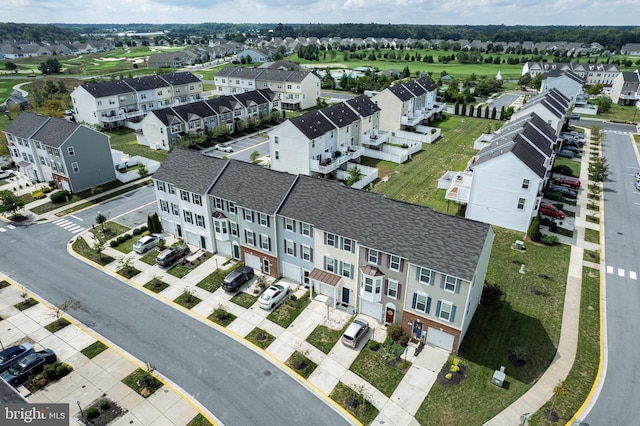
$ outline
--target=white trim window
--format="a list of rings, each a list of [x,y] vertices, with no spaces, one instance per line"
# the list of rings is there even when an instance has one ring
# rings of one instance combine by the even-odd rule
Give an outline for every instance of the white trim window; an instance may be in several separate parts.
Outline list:
[[[433,281],[435,273],[432,271],[428,269],[420,267],[418,267],[417,270],[417,279],[420,283],[428,285],[433,285]]]
[[[214,205],[217,210],[222,210],[223,208],[223,202],[221,198],[215,197],[214,200]]]
[[[309,236],[311,235],[311,229],[310,224],[306,223],[301,223],[301,231],[302,235]]]
[[[380,253],[377,250],[369,249],[368,254],[368,260],[367,258],[368,263],[377,265]]]
[[[167,201],[165,200],[158,200],[160,201],[160,205],[161,211],[169,213],[169,205]]]
[[[245,221],[249,222],[253,222],[253,214],[252,210],[246,209],[245,207],[244,212],[244,217]]]
[[[185,222],[192,224],[193,224],[193,217],[192,212],[185,210],[183,213]]]
[[[311,249],[309,246],[303,245],[301,246],[302,258],[302,259],[306,261],[311,261]]]
[[[230,221],[229,223],[230,231],[231,235],[238,237],[239,233],[238,226],[239,225],[235,222]]]
[[[73,173],[79,173],[79,167],[77,162],[72,162],[71,165]],[[30,159],[31,159],[31,154],[30,157],[29,155]]]
[[[455,315],[455,307],[453,303],[443,300],[438,302],[438,305],[436,314],[438,318],[446,321],[453,322]]]
[[[325,233],[325,242],[324,240],[325,245],[333,247],[338,248],[338,240],[339,240],[337,235],[326,232]]]
[[[271,239],[267,236],[269,235],[261,234],[260,235],[260,247],[264,250],[270,251],[271,249]]]
[[[337,273],[337,268],[336,263],[337,265],[337,260],[334,258],[330,258],[332,257],[325,256],[324,269],[329,272],[333,273]]]
[[[295,245],[293,241],[289,240],[284,240],[284,245],[285,253],[292,256],[295,256]]]
[[[200,227],[205,228],[205,221],[204,216],[197,214],[195,214],[195,219],[196,225]]]
[[[228,209],[230,213],[236,214],[237,212],[235,203],[230,201],[228,204]]]
[[[270,222],[267,214],[263,213],[259,213],[259,224],[262,226],[268,227]]]
[[[399,256],[394,255],[390,255],[389,264],[389,269],[390,269],[394,271],[400,271],[401,260]]]
[[[202,200],[201,196],[197,194],[193,194],[193,203],[197,205],[202,206]]]
[[[184,190],[180,190],[181,200],[188,202],[190,202],[190,197],[189,192]]]
[[[179,216],[179,209],[178,204],[172,203],[171,204],[171,213],[176,216]]]
[[[168,190],[170,194],[175,194],[175,185],[174,185],[170,183],[168,185]]]
[[[398,297],[398,289],[399,283],[398,281],[389,279],[387,283],[387,290],[386,295],[390,298],[397,299]]]
[[[284,221],[285,229],[288,231],[294,232],[294,223],[293,219],[289,218],[285,218],[285,223]]]

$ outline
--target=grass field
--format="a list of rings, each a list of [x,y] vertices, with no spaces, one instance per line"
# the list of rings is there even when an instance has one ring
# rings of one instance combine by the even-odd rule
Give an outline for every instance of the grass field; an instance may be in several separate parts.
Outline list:
[[[131,156],[139,155],[147,158],[161,162],[167,157],[168,152],[163,150],[153,150],[145,146],[136,144],[137,142],[134,131],[130,129],[121,129],[111,132],[103,132],[110,137],[111,147],[113,149],[119,150]]]

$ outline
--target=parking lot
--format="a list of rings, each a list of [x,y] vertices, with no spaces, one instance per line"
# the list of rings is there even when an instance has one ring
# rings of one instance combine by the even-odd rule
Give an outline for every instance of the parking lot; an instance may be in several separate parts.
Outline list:
[[[250,161],[251,154],[256,150],[259,154],[259,158],[269,154],[269,147],[268,138],[266,135],[258,134],[248,136],[239,138],[225,143],[227,145],[231,147],[233,151],[229,153],[217,150],[213,147],[206,150],[204,153],[209,156],[220,158],[226,157],[248,162]]]

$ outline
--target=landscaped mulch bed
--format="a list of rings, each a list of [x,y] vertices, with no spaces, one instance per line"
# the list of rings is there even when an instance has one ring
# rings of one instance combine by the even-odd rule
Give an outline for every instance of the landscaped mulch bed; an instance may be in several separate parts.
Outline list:
[[[95,426],[106,426],[126,413],[126,410],[121,407],[116,403],[106,398],[102,398],[83,410],[76,417],[80,422],[82,424],[89,424]]]

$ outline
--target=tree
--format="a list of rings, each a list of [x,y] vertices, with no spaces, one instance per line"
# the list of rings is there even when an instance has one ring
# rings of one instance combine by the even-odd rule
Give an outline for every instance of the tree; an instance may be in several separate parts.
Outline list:
[[[547,420],[551,420],[552,417],[556,416],[554,411],[554,407],[557,398],[564,398],[567,394],[567,389],[564,381],[559,381],[557,385],[553,389],[554,395],[552,399],[552,404],[547,414]]]
[[[162,232],[162,226],[159,218],[157,213],[153,213],[155,214],[148,216],[147,225],[148,231],[151,233],[158,233]]]
[[[18,68],[16,64],[10,61],[7,61],[5,64],[5,69],[12,72],[17,73],[17,68]]]
[[[105,231],[104,224],[107,220],[107,217],[104,215],[100,213],[99,212],[95,219],[96,224],[100,225],[101,227],[101,228],[103,235]]]
[[[533,218],[527,233],[528,237],[533,241],[539,241],[541,237],[540,228],[540,220],[539,216],[536,216]]]
[[[598,83],[596,84],[594,84],[588,87],[587,92],[589,95],[593,95],[593,96],[597,95],[601,93],[603,89],[603,85]]]
[[[140,178],[144,178],[148,176],[149,174],[145,164],[143,163],[139,163],[137,169],[140,176]]]
[[[349,171],[349,176],[346,181],[346,186],[351,186],[362,179],[363,176],[364,178],[364,173],[361,171],[359,167],[355,166]]]
[[[598,107],[598,112],[606,112],[610,110],[613,104],[613,103],[612,99],[607,96],[599,96],[594,102]]]
[[[542,82],[543,76],[543,74],[541,73],[539,74],[538,74],[530,81],[529,86],[530,87],[537,90],[540,90]]]
[[[0,193],[0,212],[4,215],[8,214],[12,216],[14,215],[24,207],[25,203],[22,199],[9,190],[2,190]]]
[[[61,72],[61,65],[57,59],[49,59],[46,61],[41,63],[38,68],[42,73],[43,74],[57,74]]]
[[[61,325],[62,317],[66,311],[78,309],[82,306],[80,302],[71,298],[69,298],[60,304],[55,306],[56,324]]]
[[[591,163],[590,168],[589,178],[597,182],[602,182],[607,179],[609,172],[609,166],[606,157],[599,157]]]
[[[9,154],[8,143],[5,132],[0,132],[0,156],[10,155]]]

